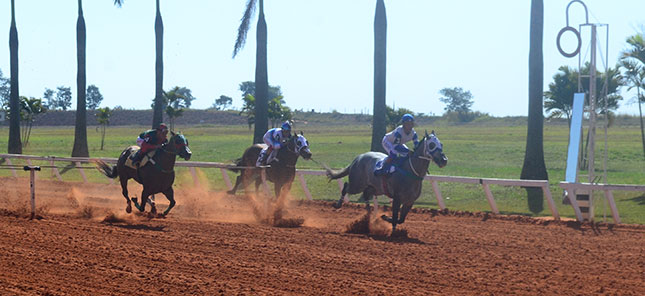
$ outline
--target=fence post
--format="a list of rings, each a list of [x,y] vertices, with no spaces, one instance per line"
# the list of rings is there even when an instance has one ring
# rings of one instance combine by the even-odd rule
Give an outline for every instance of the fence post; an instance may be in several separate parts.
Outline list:
[[[55,175],[59,181],[63,181],[58,169],[55,165],[54,159],[53,156],[50,160],[50,163],[52,167],[52,173],[55,174]],[[110,180],[112,180],[111,178]]]
[[[308,188],[305,180],[302,174],[301,173],[297,171],[296,174],[297,174],[301,185],[306,196],[309,201],[312,201],[312,197],[310,192]]]
[[[548,181],[547,181],[545,185],[542,186],[543,194],[547,197],[547,201],[550,208],[553,216],[554,216],[555,220],[560,220],[560,217],[557,209],[554,202],[549,188]]]
[[[440,189],[436,180],[431,180],[431,183],[440,209],[443,210],[446,208]]]
[[[577,219],[577,221],[581,222],[585,221],[584,220],[574,193],[575,189],[571,187],[567,187],[569,188],[566,188],[567,194],[569,201],[574,209],[575,214]]]
[[[266,195],[269,197],[271,197],[271,194],[268,186],[266,182],[266,173],[265,168],[261,168],[261,176],[262,186],[264,190]]]
[[[617,224],[621,223],[617,208],[614,199],[613,194],[611,190],[604,190],[605,198],[608,200],[612,214],[614,222]]]
[[[229,177],[226,171],[226,169],[222,168],[220,168],[220,170],[222,174],[223,178],[228,189],[228,190],[232,190],[233,188],[233,186]]]
[[[484,182],[483,181],[482,185],[484,189],[490,206],[493,213],[498,214],[499,214],[499,212],[493,197],[492,192],[491,192],[488,184]]]
[[[84,181],[84,183],[88,183],[87,178],[82,168],[81,163],[80,161],[76,161],[75,164],[75,166],[79,169],[79,173],[80,173]]]
[[[10,159],[11,158],[6,158],[7,163],[11,168],[12,173],[13,177],[17,177],[17,174]]]
[[[193,166],[189,167],[189,170],[192,176],[194,182],[194,186],[197,187],[201,186],[197,176],[195,167],[191,167]]]

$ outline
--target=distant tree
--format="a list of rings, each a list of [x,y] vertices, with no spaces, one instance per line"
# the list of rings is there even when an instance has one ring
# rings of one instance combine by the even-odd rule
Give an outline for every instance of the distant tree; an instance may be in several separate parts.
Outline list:
[[[169,92],[164,92],[164,101],[166,105],[165,111],[169,118],[170,130],[174,132],[175,119],[183,115],[183,112],[187,107],[189,103],[182,93],[182,88],[177,86],[168,91]]]
[[[543,126],[544,122],[543,105],[543,42],[544,20],[544,7],[543,0],[531,0],[530,13],[528,75],[528,122],[524,161],[520,178],[534,180],[548,180],[548,176],[544,160],[543,141]],[[526,187],[527,193],[527,201],[529,210],[534,213],[540,213],[543,209],[543,194],[541,188]]]
[[[55,109],[55,101],[54,94],[55,94],[54,90],[47,88],[46,89],[43,95],[43,104],[49,109]]]
[[[240,84],[239,88],[242,93],[242,98],[243,98],[248,94],[255,96],[255,82],[251,81],[247,81],[240,83]],[[268,92],[268,96],[269,100],[270,100],[283,95],[280,86],[273,86],[269,85]]]
[[[105,108],[100,108],[96,109],[97,113],[95,115],[97,118],[97,120],[101,127],[101,145],[100,150],[104,150],[104,140],[106,132],[106,128],[110,121],[110,118],[112,110],[111,111],[109,107],[103,107]]]
[[[10,110],[9,114],[20,115],[19,76],[18,74],[19,70],[18,47],[18,36],[15,18],[15,1],[11,0],[11,17],[9,43],[10,51]],[[8,153],[13,154],[22,154],[22,146],[20,138],[20,120],[19,116],[10,116],[9,132],[8,149]]]
[[[47,111],[47,108],[42,104],[42,100],[34,98],[33,97],[29,98],[21,96],[21,111],[22,131],[22,135],[21,140],[24,148],[28,145],[33,124],[35,117]]]
[[[631,64],[632,72],[629,85],[632,87],[636,87],[638,93],[637,97],[641,130],[641,137],[643,148],[643,152],[645,157],[645,132],[641,105],[645,100],[645,96],[641,96],[640,89],[643,88],[643,78],[645,75],[645,39],[642,33],[638,33],[638,34],[628,37],[626,42],[629,44],[630,48],[622,52],[622,57],[623,65],[627,64],[629,67]]]
[[[439,93],[444,96],[438,99],[446,104],[445,111],[448,112],[466,113],[471,112],[470,108],[473,103],[473,97],[470,91],[465,91],[460,87],[456,87],[452,88],[442,88]]]
[[[374,63],[373,98],[372,136],[370,151],[384,152],[381,142],[386,130],[386,59],[387,37],[387,20],[384,0],[377,0],[376,4],[374,22]]]
[[[248,0],[246,6],[238,31],[233,53],[233,59],[243,47],[245,43],[247,34],[250,27],[250,22],[256,7],[256,3],[259,3],[259,14],[256,31],[256,58],[255,81],[256,92],[252,95],[257,98],[254,123],[255,127],[254,132],[253,143],[261,143],[264,134],[268,128],[268,104],[269,98],[268,67],[267,44],[267,26],[264,13],[264,0]]]
[[[192,91],[189,89],[185,87],[176,87],[176,92],[181,98],[182,102],[185,107],[183,108],[190,108],[191,104],[191,102],[195,100],[196,98],[192,95]]]
[[[401,118],[405,114],[410,114],[414,115],[414,112],[408,109],[404,108],[399,108],[395,111],[392,107],[386,106],[387,122],[387,126],[390,131],[396,128],[400,123]]]
[[[255,105],[256,101],[254,96],[250,94],[247,94],[243,99],[243,105],[242,110],[238,113],[241,115],[245,115],[247,118],[247,123],[250,131],[252,127],[255,122]]]
[[[227,108],[228,106],[232,105],[232,98],[224,95],[222,95],[217,99],[216,99],[214,105],[213,103],[213,107],[217,110],[223,110]]]
[[[272,127],[276,127],[280,122],[292,119],[292,113],[290,108],[286,106],[285,102],[282,96],[278,96],[269,101],[268,112],[269,119]]]
[[[561,66],[558,73],[553,76],[553,82],[548,85],[549,90],[544,92],[544,110],[549,113],[548,118],[553,118],[566,117],[570,125],[573,100],[574,93],[578,92],[577,88],[579,72],[567,66]],[[618,88],[623,84],[620,72],[615,68],[608,68],[607,72],[596,72],[596,92],[600,94],[604,85],[605,77],[607,77],[609,82],[607,99],[608,111],[616,110],[618,107],[618,102],[623,99]],[[581,69],[583,75],[581,82],[582,92],[589,93],[589,64],[587,64]],[[602,96],[596,96],[596,113],[604,114],[605,105]],[[588,106],[588,101],[585,105]]]
[[[69,87],[59,86],[57,89],[56,96],[52,103],[51,105],[50,103],[50,108],[55,109],[61,109],[64,111],[71,107],[71,103],[72,97],[71,88]]]
[[[86,93],[87,101],[87,108],[91,110],[96,110],[100,105],[103,99],[103,95],[100,92],[98,87],[94,85],[89,85],[87,88],[87,95]]]
[[[3,77],[2,71],[0,68],[0,105],[4,106],[8,106],[9,105],[10,95],[10,79],[8,78]]]

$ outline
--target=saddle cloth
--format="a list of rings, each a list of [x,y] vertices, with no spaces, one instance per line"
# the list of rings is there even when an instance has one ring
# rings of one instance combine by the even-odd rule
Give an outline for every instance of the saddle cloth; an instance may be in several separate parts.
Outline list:
[[[133,163],[132,157],[133,158],[138,152],[139,154],[140,147],[138,146],[131,146],[130,148],[131,152],[130,157],[126,158],[125,166],[132,168],[136,170],[137,168]],[[153,163],[154,165],[154,160],[152,160],[153,156],[157,153],[155,148],[154,150],[150,151],[144,155],[140,162],[139,168],[143,167],[149,162]]]

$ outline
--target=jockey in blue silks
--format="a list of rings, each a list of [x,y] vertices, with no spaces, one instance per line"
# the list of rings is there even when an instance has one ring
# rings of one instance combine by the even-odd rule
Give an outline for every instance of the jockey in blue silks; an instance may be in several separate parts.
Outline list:
[[[263,141],[268,146],[260,152],[257,162],[256,160],[256,167],[262,166],[268,160],[273,160],[284,143],[291,135],[292,124],[288,120],[282,124],[280,128],[273,128],[267,131],[263,137]],[[269,156],[267,159],[267,154]]]
[[[402,124],[392,131],[388,133],[383,137],[382,144],[388,155],[382,162],[380,168],[378,165],[374,172],[375,176],[382,176],[393,172],[395,170],[391,165],[401,158],[408,156],[409,148],[404,144],[412,140],[415,146],[419,143],[417,134],[413,128],[414,124],[414,117],[410,114],[404,114],[401,119]]]

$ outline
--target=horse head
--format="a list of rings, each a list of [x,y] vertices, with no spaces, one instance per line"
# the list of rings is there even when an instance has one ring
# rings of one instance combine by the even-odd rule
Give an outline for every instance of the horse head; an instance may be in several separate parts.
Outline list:
[[[415,149],[415,155],[419,157],[431,158],[441,169],[447,165],[448,159],[443,152],[443,146],[433,130],[429,135],[426,130],[423,140],[419,142],[418,146]]]
[[[301,156],[305,159],[310,159],[312,155],[311,151],[310,151],[308,142],[301,131],[300,134],[296,134],[291,136],[287,141],[287,150],[292,153]]]
[[[169,152],[177,154],[181,157],[186,160],[190,160],[192,153],[189,147],[188,141],[183,134],[171,132],[171,137],[168,142],[165,146],[165,150]]]

